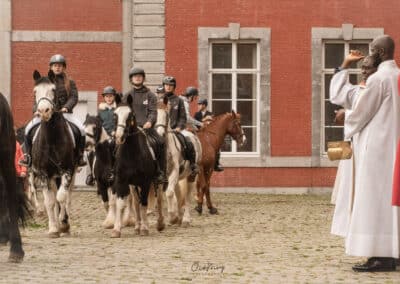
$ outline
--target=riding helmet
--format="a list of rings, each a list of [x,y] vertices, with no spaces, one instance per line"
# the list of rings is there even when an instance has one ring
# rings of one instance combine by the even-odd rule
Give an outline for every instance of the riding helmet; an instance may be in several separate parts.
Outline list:
[[[165,93],[165,90],[163,86],[158,86],[156,90],[157,95],[158,94],[162,94]]]
[[[66,61],[64,56],[60,54],[55,54],[57,55],[53,55],[50,60],[49,65],[50,66],[51,66],[56,63],[60,63],[64,65],[65,68],[66,66]]]
[[[198,96],[198,89],[192,86],[191,86],[187,88],[186,89],[186,90],[184,94],[187,97],[193,97]]]
[[[175,87],[176,87],[176,79],[174,77],[170,76],[165,76],[167,77],[164,77],[163,81],[163,85],[168,84],[166,85],[171,85]]]
[[[198,100],[198,104],[202,104],[203,105],[208,106],[208,100],[205,98],[200,99]]]
[[[106,94],[111,94],[116,95],[116,91],[112,86],[108,86],[104,88],[103,91],[102,95],[104,96]]]
[[[144,69],[138,67],[134,67],[130,69],[129,74],[129,79],[133,78],[132,77],[132,76],[137,75],[142,75],[145,79],[145,73]]]

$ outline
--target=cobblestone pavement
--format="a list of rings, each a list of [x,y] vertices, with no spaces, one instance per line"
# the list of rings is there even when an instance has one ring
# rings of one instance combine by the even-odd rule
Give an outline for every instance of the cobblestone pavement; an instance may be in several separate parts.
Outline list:
[[[71,235],[57,239],[49,239],[46,234],[46,218],[41,218],[30,224],[23,233],[24,247],[26,254],[23,264],[14,265],[7,263],[8,248],[0,247],[0,283],[206,283],[400,283],[400,271],[385,273],[359,274],[352,272],[351,265],[364,259],[344,255],[343,240],[329,234],[333,208],[329,203],[329,196],[313,196],[237,194],[212,194],[221,215],[213,216],[206,214],[199,216],[193,211],[193,224],[188,229],[169,225],[164,232],[157,232],[155,226],[155,216],[151,216],[151,227],[150,236],[144,237],[134,235],[133,228],[123,228],[121,239],[110,239],[110,230],[103,230],[100,226],[105,214],[99,199],[94,192],[73,192],[73,213],[71,217]]]

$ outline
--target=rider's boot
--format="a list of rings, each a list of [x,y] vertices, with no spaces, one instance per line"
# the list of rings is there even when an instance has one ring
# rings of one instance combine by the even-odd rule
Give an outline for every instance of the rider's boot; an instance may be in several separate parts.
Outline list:
[[[24,158],[20,160],[19,159],[18,164],[25,167],[31,167],[32,162],[31,153],[31,142],[29,138],[29,135],[25,135],[24,138],[23,148],[25,152],[23,157]]]
[[[224,170],[224,169],[220,163],[220,150],[216,155],[215,163],[214,167],[214,171],[219,172],[225,171]]]
[[[190,177],[194,178],[199,172],[199,169],[196,162],[196,153],[192,142],[187,140],[186,140],[188,159],[189,159],[191,172]]]
[[[168,179],[166,175],[166,160],[165,145],[163,142],[159,147],[159,152],[160,152],[157,158],[158,158],[156,162],[157,166],[157,183],[160,184],[166,184],[168,183]]]

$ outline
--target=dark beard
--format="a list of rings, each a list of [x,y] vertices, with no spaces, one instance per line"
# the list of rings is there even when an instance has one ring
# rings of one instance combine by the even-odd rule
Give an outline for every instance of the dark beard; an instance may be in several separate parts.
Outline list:
[[[374,66],[376,66],[376,67],[380,65],[382,63],[382,59],[380,57],[378,53],[377,53],[373,56],[374,58]]]

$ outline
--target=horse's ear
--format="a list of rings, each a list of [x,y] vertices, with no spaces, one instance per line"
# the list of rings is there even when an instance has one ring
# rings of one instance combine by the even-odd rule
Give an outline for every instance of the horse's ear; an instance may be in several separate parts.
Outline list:
[[[233,118],[236,118],[236,114],[234,110],[231,110],[231,115],[232,113]]]
[[[128,94],[126,99],[126,103],[130,106],[132,105],[133,101],[132,95],[130,94]]]
[[[121,94],[123,93],[116,93],[115,96],[115,102],[117,106],[121,103],[123,95]]]
[[[48,73],[48,77],[50,80],[50,81],[54,83],[55,81],[55,72],[54,74],[53,70],[50,69]]]
[[[34,70],[33,74],[33,78],[36,82],[37,81],[41,78],[41,76],[39,72],[40,71]]]

